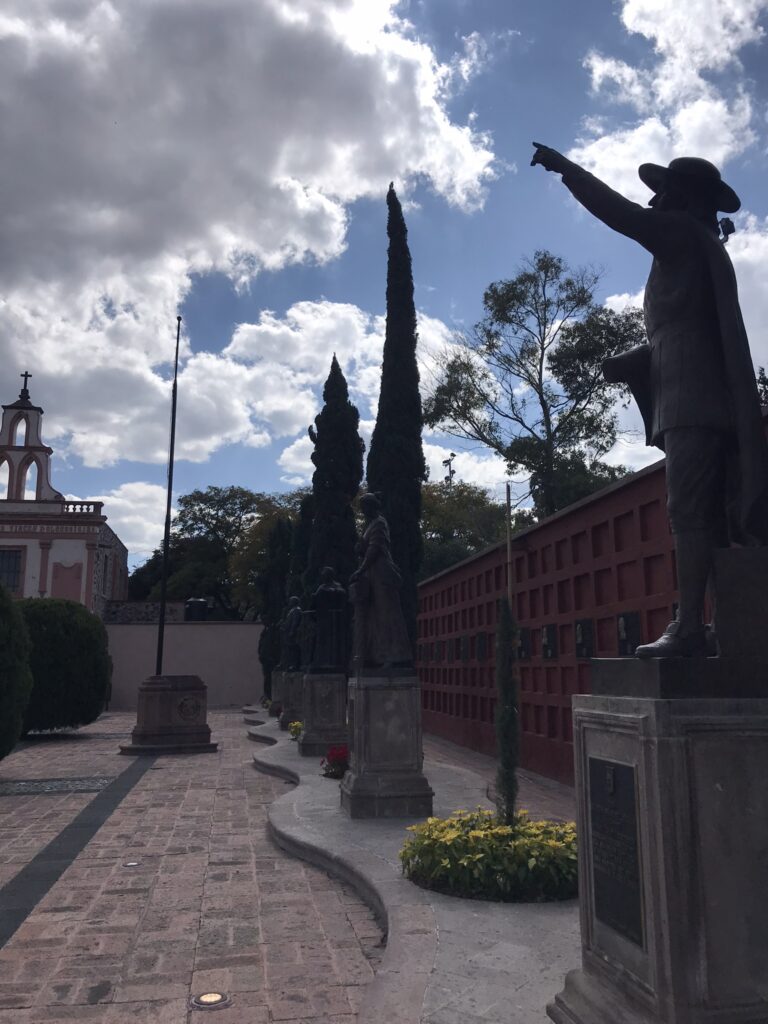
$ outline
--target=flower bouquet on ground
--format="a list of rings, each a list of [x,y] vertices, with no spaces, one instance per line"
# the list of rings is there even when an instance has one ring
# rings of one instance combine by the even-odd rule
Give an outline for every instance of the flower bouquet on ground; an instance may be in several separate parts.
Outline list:
[[[288,728],[291,740],[297,741],[299,738],[303,729],[303,722],[297,720],[289,723]]]
[[[346,744],[333,745],[328,748],[326,756],[321,762],[321,769],[323,776],[335,779],[342,779],[349,767],[349,751]]]

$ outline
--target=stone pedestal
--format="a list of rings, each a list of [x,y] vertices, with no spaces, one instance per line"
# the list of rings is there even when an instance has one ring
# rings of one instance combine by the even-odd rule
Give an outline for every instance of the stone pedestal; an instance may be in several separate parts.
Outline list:
[[[744,679],[727,659],[593,662],[593,681],[602,695],[573,697],[578,811],[582,968],[567,975],[564,989],[546,1010],[557,1024],[762,1024],[768,1021],[768,660],[762,660],[762,696],[756,696],[759,671],[753,660],[746,696],[730,695],[744,688]],[[721,696],[681,696],[695,673]],[[648,696],[632,696],[632,679]]]
[[[269,717],[278,717],[282,710],[283,704],[284,682],[284,672],[281,670],[274,670],[272,674],[272,693],[271,704],[269,710]]]
[[[304,727],[298,742],[300,752],[302,756],[325,756],[330,745],[348,744],[346,719],[347,682],[345,674],[337,673],[308,673],[303,676],[303,696],[302,703]]]
[[[400,677],[360,676],[348,683],[348,714],[350,749],[350,768],[341,783],[341,806],[351,818],[422,818],[432,815],[433,792],[422,770],[423,762],[419,682],[414,675]]]
[[[280,728],[286,731],[291,721],[302,721],[302,701],[303,671],[287,671],[283,673],[282,698],[282,709],[279,719]]]
[[[211,742],[211,733],[207,721],[207,693],[205,683],[198,677],[193,675],[149,676],[138,688],[137,723],[132,732],[131,743],[120,745],[120,754],[159,754],[215,752],[218,744]]]

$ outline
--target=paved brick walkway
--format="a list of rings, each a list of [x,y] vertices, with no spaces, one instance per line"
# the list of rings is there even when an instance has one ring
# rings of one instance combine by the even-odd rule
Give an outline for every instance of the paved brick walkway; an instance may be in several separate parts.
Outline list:
[[[285,791],[285,783],[256,773],[240,712],[213,712],[209,719],[220,748],[217,754],[159,758],[129,793],[0,952],[0,1024],[95,1021],[101,1024],[203,1024],[206,1013],[188,1009],[189,996],[214,989],[232,994],[233,1006],[215,1011],[212,1024],[252,1024],[299,1020],[308,1024],[356,1024],[360,988],[372,979],[382,935],[364,904],[346,888],[319,871],[278,851],[266,834],[266,812],[275,795]],[[115,776],[131,762],[116,753],[117,741],[132,728],[133,715],[109,714],[83,731],[87,737],[28,744],[0,763],[0,780]],[[86,806],[94,794],[53,794],[0,796],[0,885],[4,885]]]

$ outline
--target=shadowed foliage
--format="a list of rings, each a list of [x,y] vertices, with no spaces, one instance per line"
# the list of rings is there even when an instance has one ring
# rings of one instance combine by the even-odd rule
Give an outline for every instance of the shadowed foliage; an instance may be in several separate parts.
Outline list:
[[[30,647],[28,634],[21,611],[6,589],[0,584],[0,759],[8,755],[17,743],[22,731],[23,716],[28,703],[32,687],[32,677],[29,665]]]
[[[498,764],[496,780],[496,802],[498,819],[507,825],[514,824],[518,788],[517,771],[519,760],[519,709],[517,672],[515,655],[517,632],[507,598],[503,598],[499,603],[496,637],[496,650],[495,669],[497,696],[495,719]]]
[[[359,415],[357,408],[349,401],[347,382],[334,354],[323,392],[324,405],[309,433],[315,447],[311,457],[315,468],[312,480],[314,512],[305,581],[305,590],[312,594],[319,583],[319,571],[326,565],[334,568],[338,580],[346,586],[350,575],[356,567],[355,548],[357,537],[352,503],[358,492],[363,473],[363,459],[364,445],[358,433]]]
[[[38,598],[20,601],[19,605],[29,633],[31,648],[30,664],[33,680],[33,687],[24,718],[24,731],[41,731],[81,726],[94,721],[104,709],[110,688],[112,665],[108,650],[107,632],[101,620],[76,601]]]
[[[416,352],[417,331],[411,259],[402,207],[391,184],[387,195],[388,219],[387,312],[380,395],[376,422],[371,440],[366,472],[368,489],[380,495],[390,531],[392,556],[402,575],[401,600],[411,642],[415,640],[417,600],[417,579],[423,555],[420,527],[421,509],[421,486],[427,475],[422,445],[422,413]]]

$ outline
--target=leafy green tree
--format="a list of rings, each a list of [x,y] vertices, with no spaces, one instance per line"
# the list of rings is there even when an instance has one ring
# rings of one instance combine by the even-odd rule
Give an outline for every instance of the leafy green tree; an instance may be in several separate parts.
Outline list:
[[[425,483],[422,492],[422,517],[421,524],[424,552],[420,578],[425,579],[505,538],[505,505],[494,499],[486,489],[463,482],[450,483]]]
[[[52,730],[83,725],[94,721],[104,709],[111,681],[112,665],[109,654],[106,628],[100,619],[78,602],[56,599],[34,598],[18,602],[28,630],[31,644],[30,664],[33,680],[32,692],[24,717],[24,732]]]
[[[184,537],[172,533],[169,550],[169,571],[166,597],[171,601],[184,601],[190,598],[213,598],[214,617],[226,619],[241,618],[238,603],[233,599],[227,554],[218,540],[202,536]],[[133,600],[159,601],[162,564],[162,549],[157,549],[144,564],[136,569],[129,579],[129,598]]]
[[[363,473],[364,444],[359,434],[359,411],[349,400],[347,381],[334,354],[323,392],[324,405],[309,432],[315,447],[311,457],[315,468],[312,480],[314,511],[306,577],[306,589],[312,592],[318,584],[320,570],[327,565],[334,569],[339,580],[345,585],[356,566],[355,548],[357,536],[352,503],[358,493]]]
[[[270,509],[274,497],[235,485],[225,487],[209,486],[205,490],[197,489],[177,499],[177,512],[173,524],[174,533],[181,537],[203,537],[218,544],[225,553],[230,553],[249,524]]]
[[[248,575],[241,552],[244,547],[248,550],[247,537],[261,523],[265,523],[264,537],[273,517],[279,514],[294,515],[305,490],[276,494],[253,492],[237,486],[205,488],[179,497],[177,504],[179,510],[170,539],[167,595],[169,600],[185,600],[192,597],[212,598],[214,607],[211,616],[223,619],[239,619],[253,611],[257,598],[243,578]],[[156,549],[147,561],[135,569],[129,578],[128,593],[131,600],[159,601],[163,549]]]
[[[367,485],[370,491],[380,494],[390,531],[392,556],[402,575],[401,599],[411,641],[415,641],[417,601],[417,579],[423,553],[420,529],[422,484],[427,476],[422,444],[422,413],[416,352],[417,331],[411,258],[402,208],[391,183],[387,196],[388,218],[387,312],[380,395],[376,422],[371,440],[367,463]]]
[[[498,816],[502,822],[508,825],[514,825],[518,787],[517,772],[519,761],[519,707],[516,659],[516,646],[517,632],[507,597],[499,600],[499,609],[496,636],[496,652],[495,667],[497,698],[495,717],[498,765],[496,780],[496,803]]]
[[[0,760],[8,755],[14,748],[21,734],[24,715],[30,696],[33,682],[29,664],[30,654],[30,642],[22,612],[5,587],[0,584]]]
[[[457,340],[439,370],[435,392],[425,404],[425,422],[455,436],[479,441],[504,458],[511,474],[529,473],[536,515],[548,516],[569,502],[593,492],[624,471],[606,466],[601,459],[615,443],[617,431],[616,399],[627,391],[603,380],[602,360],[646,340],[641,311],[632,308],[620,314],[596,304],[593,297],[600,275],[586,267],[572,271],[562,259],[546,251],[537,251],[532,258],[523,262],[516,277],[491,284],[483,296],[485,315],[471,334]]]

